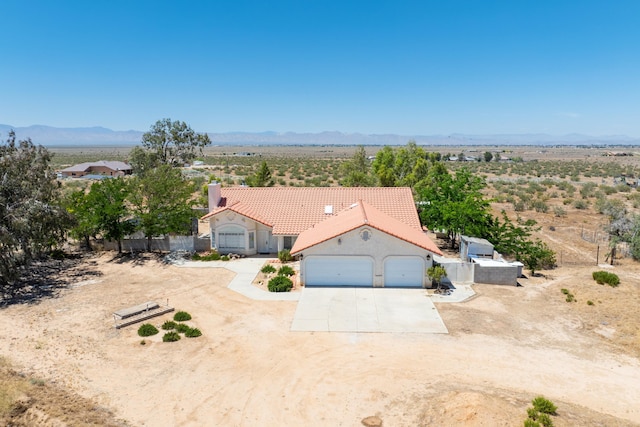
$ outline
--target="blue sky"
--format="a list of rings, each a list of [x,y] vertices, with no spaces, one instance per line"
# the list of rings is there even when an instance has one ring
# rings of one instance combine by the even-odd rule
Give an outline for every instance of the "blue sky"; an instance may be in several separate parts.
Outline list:
[[[538,133],[640,136],[640,1],[543,0],[335,1],[331,0],[267,1],[117,1],[54,1],[4,0],[0,4],[2,20],[0,83],[0,123],[18,126],[41,124],[62,127],[104,126],[116,130],[147,130],[158,119],[167,117],[188,122],[196,131],[222,132],[239,131],[395,133],[405,135]]]

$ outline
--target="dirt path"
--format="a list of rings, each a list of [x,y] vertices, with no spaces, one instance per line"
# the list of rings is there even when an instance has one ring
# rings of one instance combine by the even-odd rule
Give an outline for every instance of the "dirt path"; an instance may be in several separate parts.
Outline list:
[[[622,352],[585,326],[584,318],[558,297],[557,283],[573,275],[572,271],[556,271],[556,279],[532,280],[523,287],[476,286],[479,296],[465,304],[438,305],[450,335],[303,333],[289,331],[297,303],[251,301],[225,288],[234,274],[224,269],[182,269],[150,261],[135,264],[110,262],[109,255],[94,260],[94,268],[103,273],[90,280],[80,281],[57,297],[31,305],[14,305],[0,310],[0,322],[9,326],[0,337],[0,352],[25,370],[112,408],[119,416],[139,426],[358,425],[366,416],[379,415],[388,426],[421,425],[517,425],[525,418],[527,403],[541,393],[560,406],[556,425],[640,425],[640,363],[637,358]],[[194,315],[190,323],[204,331],[202,337],[163,344],[159,334],[142,344],[135,327],[115,331],[111,312],[149,299],[168,300],[171,304]],[[169,315],[153,321],[159,326]]]

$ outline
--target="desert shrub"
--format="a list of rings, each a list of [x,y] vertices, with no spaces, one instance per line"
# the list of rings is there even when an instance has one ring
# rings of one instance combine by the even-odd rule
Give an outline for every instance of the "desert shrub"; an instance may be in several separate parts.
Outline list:
[[[179,311],[174,314],[174,320],[179,322],[191,320],[192,318],[192,316],[188,313],[184,311]]]
[[[616,274],[605,271],[597,271],[592,273],[592,278],[599,284],[607,284],[613,287],[617,287],[620,282],[619,278]]]
[[[295,273],[294,269],[286,264],[278,269],[278,275],[281,276],[293,276]]]
[[[180,335],[176,332],[175,332],[171,331],[173,332],[168,332],[164,334],[163,339],[162,337],[163,342],[175,342],[180,340],[181,339]]]
[[[563,208],[559,206],[556,206],[553,208],[554,214],[557,217],[565,217],[566,215],[566,210]]]
[[[555,415],[557,408],[551,401],[547,399],[542,396],[539,396],[532,400],[532,404],[535,409],[542,414],[546,414]]]
[[[276,268],[272,265],[270,264],[266,264],[268,265],[263,266],[261,270],[262,273],[267,274],[273,273],[276,272]]]
[[[288,292],[292,289],[293,285],[292,280],[285,276],[276,276],[269,281],[268,286],[268,290],[271,292]]]
[[[527,418],[524,422],[524,427],[541,427],[540,423],[529,418]]]
[[[563,205],[571,205],[574,201],[574,199],[570,198],[566,198],[564,199],[563,200]]]
[[[215,251],[204,255],[201,255],[197,252],[192,255],[192,260],[201,261],[213,261],[218,260],[220,259],[220,255],[216,252]]]
[[[161,327],[164,330],[171,330],[175,329],[177,325],[175,322],[171,321],[165,321]]]
[[[553,427],[553,423],[551,418],[548,414],[544,413],[539,413],[537,421],[544,427]]]
[[[202,332],[197,328],[189,328],[189,330],[185,331],[185,336],[189,338],[191,338],[198,337],[202,335]]]
[[[142,337],[145,337],[154,335],[158,333],[159,332],[157,328],[151,324],[145,323],[138,328],[138,335]]]
[[[573,294],[567,294],[565,301],[570,303],[571,302],[577,302]]]
[[[542,200],[535,200],[532,205],[535,211],[541,213],[546,213],[548,210],[548,205]]]
[[[527,414],[529,419],[533,420],[537,420],[537,419],[539,415],[538,411],[534,408],[527,408]]]
[[[223,261],[229,261],[230,259],[228,255],[224,255],[220,257],[220,260]]]
[[[176,331],[180,333],[185,333],[192,328],[189,327],[189,325],[182,323],[176,325]]]
[[[569,293],[568,289],[564,288],[562,288],[561,291],[564,295],[568,295]]]
[[[587,305],[593,306],[594,305],[593,301],[589,300],[587,301]]]
[[[291,255],[290,250],[286,249],[283,250],[278,252],[278,259],[282,262],[289,262],[293,260],[293,258]]]
[[[588,208],[589,204],[587,201],[583,200],[575,200],[573,203],[573,205],[576,209],[583,210]]]

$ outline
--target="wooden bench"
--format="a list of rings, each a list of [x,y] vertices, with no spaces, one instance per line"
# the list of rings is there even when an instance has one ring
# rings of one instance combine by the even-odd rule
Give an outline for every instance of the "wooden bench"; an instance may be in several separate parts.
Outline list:
[[[173,311],[174,311],[174,308],[167,305],[165,306],[161,306],[157,303],[149,300],[148,302],[119,310],[113,313],[116,330],[125,326],[126,326]]]

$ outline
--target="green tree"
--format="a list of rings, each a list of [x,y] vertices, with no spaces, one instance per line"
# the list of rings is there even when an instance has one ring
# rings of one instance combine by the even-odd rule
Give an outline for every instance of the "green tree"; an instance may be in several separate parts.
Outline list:
[[[70,236],[81,241],[87,250],[92,250],[90,237],[94,237],[99,231],[94,217],[95,213],[93,207],[85,190],[77,190],[68,195],[65,201],[65,205],[68,213],[74,218],[73,225],[70,231]]]
[[[486,185],[483,179],[473,175],[467,170],[463,168],[452,175],[441,165],[433,167],[428,176],[419,190],[418,201],[421,210],[420,215],[422,222],[430,228],[445,230],[451,243],[451,247],[455,246],[456,237],[461,234],[466,234],[474,236],[481,236],[487,233],[492,218],[489,212],[489,202],[485,200],[481,191]]]
[[[138,223],[137,228],[144,233],[147,238],[147,251],[151,250],[152,238],[171,233],[189,233],[191,225],[191,221],[194,215],[192,209],[193,204],[192,195],[193,190],[192,185],[183,178],[179,169],[175,169],[168,165],[163,165],[149,171],[142,176],[133,178],[130,198],[133,212]]]
[[[442,281],[442,279],[447,277],[447,273],[445,268],[443,266],[437,265],[438,266],[433,266],[427,269],[427,274],[430,279],[436,282],[437,286],[439,287]]]
[[[129,163],[132,168],[132,172],[137,175],[141,175],[150,170],[160,165],[161,164],[157,152],[153,151],[147,151],[140,147],[134,147],[129,153]]]
[[[341,167],[344,177],[340,184],[346,187],[363,187],[372,186],[376,183],[370,172],[369,163],[364,146],[358,146],[354,154],[351,159],[342,163]]]
[[[118,252],[122,253],[122,239],[134,231],[134,224],[131,220],[131,213],[127,201],[130,194],[130,185],[124,178],[118,177],[95,182],[91,187],[85,201],[79,203],[80,208],[77,212],[79,223],[83,224],[84,230],[92,230],[97,234],[101,234],[104,239],[116,241],[118,246]]]
[[[47,252],[64,240],[66,231],[70,225],[70,217],[61,205],[58,183],[54,172],[50,166],[51,155],[43,146],[35,146],[30,139],[17,142],[14,131],[10,131],[8,140],[0,143],[0,286],[12,286],[20,276],[20,267],[28,265],[35,259]]]
[[[372,169],[377,178],[380,185],[384,187],[395,187],[397,181],[395,169],[395,151],[389,146],[384,146],[381,150],[377,152],[374,160],[372,164]]]
[[[524,265],[531,270],[532,277],[534,276],[536,271],[541,268],[553,268],[556,263],[555,253],[547,245],[547,244],[538,239],[534,241],[527,241],[524,251],[521,255],[519,260],[523,262]]]
[[[484,161],[487,162],[491,162],[492,158],[493,160],[493,155],[490,151],[486,151],[484,154]]]
[[[274,182],[272,178],[272,173],[266,162],[267,161],[263,161],[260,166],[256,174],[247,177],[246,182],[248,186],[255,187],[264,187],[273,186]]]
[[[173,122],[171,119],[165,118],[156,122],[147,133],[143,134],[142,139],[142,146],[148,151],[155,154],[159,163],[175,166],[191,162],[198,154],[202,154],[203,148],[211,144],[209,136],[205,133],[201,134],[197,133],[184,122],[178,120]]]

